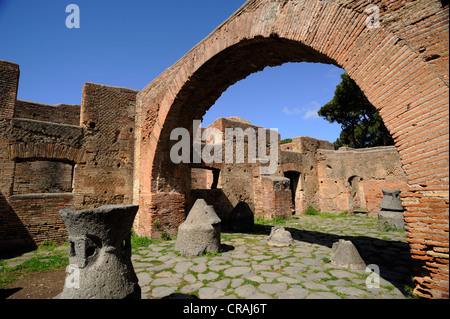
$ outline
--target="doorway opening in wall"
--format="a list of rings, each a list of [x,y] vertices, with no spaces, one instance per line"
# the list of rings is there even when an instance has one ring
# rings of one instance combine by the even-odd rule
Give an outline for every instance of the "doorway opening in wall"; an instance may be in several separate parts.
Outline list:
[[[284,172],[284,177],[288,178],[290,182],[291,198],[291,207],[292,215],[295,215],[298,204],[297,203],[300,199],[299,193],[303,190],[300,186],[300,178],[301,174],[299,172],[293,171],[286,171],[288,172]]]
[[[218,188],[220,173],[220,169],[212,168],[197,168],[193,167],[195,168],[191,168],[191,189],[216,189]]]
[[[364,190],[363,181],[364,181],[363,177],[357,176],[351,176],[348,180],[348,184],[350,196],[349,211],[351,213],[366,213],[367,211],[366,200]]]

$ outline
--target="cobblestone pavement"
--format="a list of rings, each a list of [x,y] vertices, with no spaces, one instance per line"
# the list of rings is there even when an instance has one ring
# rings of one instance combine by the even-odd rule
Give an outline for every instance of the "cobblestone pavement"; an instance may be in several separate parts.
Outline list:
[[[153,299],[171,296],[210,299],[222,298],[233,299],[346,299],[357,298],[380,299],[405,299],[408,295],[404,285],[412,287],[411,274],[413,262],[409,254],[409,247],[405,240],[405,232],[377,230],[377,218],[362,217],[358,214],[349,217],[327,218],[312,216],[303,216],[288,221],[283,225],[293,236],[294,244],[288,247],[271,247],[266,243],[272,225],[255,225],[253,233],[234,233],[222,232],[221,240],[223,251],[217,254],[211,254],[194,258],[187,258],[180,256],[174,250],[175,241],[165,241],[133,250],[132,260],[142,291],[142,299]],[[352,240],[367,265],[377,265],[379,272],[379,288],[374,273],[344,269],[331,266],[330,257],[332,244],[340,239]],[[8,268],[19,264],[32,257],[34,253],[30,253],[7,261]],[[67,251],[67,247],[58,247],[55,252]]]
[[[412,285],[410,273],[413,261],[409,254],[409,248],[405,240],[405,232],[392,231],[388,232],[377,230],[377,219],[355,215],[350,217],[336,218],[327,218],[312,216],[305,216],[289,221],[283,225],[293,236],[294,244],[288,247],[277,248],[267,245],[267,237],[272,226],[256,225],[254,233],[222,233],[222,241],[223,251],[218,254],[197,257],[189,259],[178,255],[173,249],[175,241],[158,243],[134,251],[132,258],[142,291],[142,298],[163,298],[175,293],[193,296],[203,299],[225,298],[230,299],[261,299],[265,298],[284,299],[346,299],[357,298],[380,299],[404,299],[409,295],[405,290],[405,285]],[[378,288],[376,276],[369,272],[344,269],[331,266],[329,261],[332,244],[342,238],[353,241],[367,265],[377,265],[380,274]]]

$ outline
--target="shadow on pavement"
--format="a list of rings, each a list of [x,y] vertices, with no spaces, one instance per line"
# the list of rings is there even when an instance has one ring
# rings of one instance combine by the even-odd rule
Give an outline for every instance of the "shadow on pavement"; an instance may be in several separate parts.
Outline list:
[[[380,276],[401,291],[403,295],[408,296],[409,294],[406,287],[413,287],[412,274],[413,268],[419,266],[417,261],[411,258],[409,250],[410,248],[408,243],[391,240],[386,240],[365,236],[353,236],[332,234],[308,230],[302,230],[290,227],[283,227],[290,232],[294,240],[323,246],[331,248],[333,244],[341,239],[348,240],[352,242],[358,250],[366,265],[378,265],[380,272]],[[273,226],[267,225],[255,225],[251,234],[269,235]]]

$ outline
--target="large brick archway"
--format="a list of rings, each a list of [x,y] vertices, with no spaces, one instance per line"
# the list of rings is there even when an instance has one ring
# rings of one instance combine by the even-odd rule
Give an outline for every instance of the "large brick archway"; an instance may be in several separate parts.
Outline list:
[[[368,28],[366,22],[368,1],[319,0],[249,0],[234,14],[177,62],[158,77],[139,93],[137,102],[135,176],[134,198],[141,208],[136,221],[138,232],[148,235],[158,227],[153,221],[155,216],[167,226],[175,228],[185,219],[184,205],[189,195],[189,166],[171,163],[169,156],[170,147],[176,142],[169,140],[170,132],[177,127],[192,128],[192,119],[200,119],[222,92],[235,82],[267,66],[279,65],[288,62],[317,62],[333,64],[343,68],[353,78],[380,113],[394,140],[407,176],[408,186],[402,193],[408,241],[413,258],[420,260],[423,266],[417,270],[415,280],[417,284],[415,292],[424,297],[448,298],[449,223],[448,206],[448,104],[449,100],[448,43],[448,5],[436,0],[412,1],[370,1],[380,9],[380,27]]]

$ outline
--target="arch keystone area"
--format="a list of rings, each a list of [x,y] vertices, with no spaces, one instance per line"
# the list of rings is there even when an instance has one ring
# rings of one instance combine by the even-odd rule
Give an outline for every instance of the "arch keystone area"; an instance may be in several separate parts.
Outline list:
[[[185,218],[185,204],[189,196],[189,168],[187,164],[172,164],[169,157],[170,149],[175,142],[170,140],[170,132],[178,126],[192,130],[192,120],[201,118],[216,100],[229,86],[255,72],[288,62],[316,62],[332,64],[343,68],[355,81],[378,110],[393,137],[407,177],[408,187],[402,191],[402,202],[405,209],[406,234],[413,258],[421,262],[421,267],[416,272],[414,279],[417,285],[414,291],[420,296],[430,298],[448,298],[449,227],[448,112],[449,97],[448,36],[448,4],[444,1],[429,0],[411,1],[291,0],[249,0],[229,18],[139,93],[137,99],[135,171],[134,198],[140,209],[136,222],[138,233],[150,235],[157,231],[152,225],[156,218],[168,229],[175,229]],[[379,9],[379,19],[373,16],[365,11],[370,3]]]

